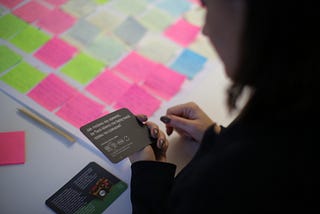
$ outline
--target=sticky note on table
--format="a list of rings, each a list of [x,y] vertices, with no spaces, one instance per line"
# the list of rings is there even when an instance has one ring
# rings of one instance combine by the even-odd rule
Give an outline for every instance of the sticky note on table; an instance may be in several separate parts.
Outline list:
[[[169,27],[165,30],[164,35],[168,37],[168,38],[185,47],[187,46],[195,40],[197,36],[200,31],[200,27],[192,24],[183,19],[179,19],[178,21]]]
[[[132,80],[136,82],[144,81],[147,76],[158,64],[155,62],[133,51],[128,55],[118,64],[113,69],[123,74],[128,77]]]
[[[161,101],[153,96],[144,89],[139,86],[135,84],[134,83],[127,91],[117,102],[114,107],[118,109],[121,108],[127,108],[135,114],[144,114],[148,116],[150,116],[160,107],[161,103]]]
[[[14,35],[19,32],[26,27],[27,27],[28,24],[22,20],[15,16],[11,14],[8,14],[1,17],[0,18],[0,38],[7,39],[8,39]]]
[[[41,18],[39,20],[36,24],[40,27],[54,34],[60,34],[64,32],[70,28],[76,21],[75,18],[67,13],[66,13],[58,8],[57,8],[52,11]]]
[[[0,73],[6,70],[15,65],[20,61],[22,60],[22,57],[18,54],[13,51],[7,47],[5,46],[0,46]]]
[[[109,105],[116,101],[131,87],[131,83],[130,83],[117,75],[113,72],[109,70],[106,70],[85,88],[88,91]]]
[[[183,74],[187,75],[189,79],[193,79],[193,78],[199,71],[203,69],[204,65],[207,60],[207,58],[188,49],[185,49],[173,63],[170,67],[174,70],[175,70]]]
[[[146,0],[116,0],[118,1],[114,1],[113,7],[117,10],[125,14],[131,15],[135,15],[140,14],[144,11],[147,6],[147,4]]]
[[[25,163],[25,135],[24,131],[16,131],[12,132],[0,132],[0,165],[13,164],[21,164]]]
[[[67,121],[71,124],[79,128],[83,125],[101,116],[103,111],[104,107],[102,104],[98,103],[90,98],[89,98],[84,95],[79,93],[75,96],[69,100],[60,108],[56,114],[63,119]]]
[[[159,65],[147,78],[143,85],[144,86],[145,86],[155,94],[167,100],[170,100],[173,96],[177,94],[186,78],[186,76],[172,70],[163,65],[159,64]]]
[[[52,111],[60,106],[72,97],[77,93],[77,90],[68,84],[66,82],[56,75],[52,73],[52,74],[49,75],[43,80],[34,88],[28,93],[28,96],[41,105],[50,111]]]
[[[59,6],[67,2],[69,0],[44,0],[47,2],[55,6]]]
[[[88,83],[91,80],[95,77],[101,72],[105,65],[104,63],[86,54],[82,53],[81,53],[77,55],[64,66],[61,70],[63,73],[82,84]]]
[[[185,0],[162,0],[157,3],[156,6],[164,10],[170,14],[177,17],[179,16],[190,9],[191,7],[191,3]]]
[[[8,8],[12,9],[13,8],[22,2],[24,0],[0,0],[0,4],[1,4],[7,7]]]
[[[50,9],[48,8],[43,4],[34,0],[29,2],[28,2],[20,7],[19,7],[12,12],[15,15],[19,17],[25,21],[30,23],[35,21],[36,20],[37,20],[50,12]]]
[[[30,25],[24,29],[13,37],[10,41],[13,44],[22,50],[28,53],[30,53],[41,47],[44,44],[50,39],[50,36],[42,31]]]
[[[57,68],[65,63],[70,60],[77,51],[77,49],[59,38],[55,37],[54,37],[44,45],[34,54],[36,58],[40,59],[42,61],[53,68]]]
[[[173,22],[174,18],[168,14],[161,10],[156,8],[152,8],[143,14],[139,19],[140,22],[151,31],[160,32],[164,30],[166,28]]]
[[[20,63],[7,73],[0,78],[3,81],[18,91],[22,93],[26,93],[43,79],[45,78],[46,74],[40,71],[36,68],[24,61]]]

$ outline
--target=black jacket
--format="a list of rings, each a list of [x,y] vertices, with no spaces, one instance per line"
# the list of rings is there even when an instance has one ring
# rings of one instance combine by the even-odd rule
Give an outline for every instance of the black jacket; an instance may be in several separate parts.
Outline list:
[[[220,134],[216,135],[211,126],[206,132],[200,147],[191,162],[175,177],[175,165],[167,163],[144,161],[137,162],[132,165],[131,192],[132,209],[134,214],[169,213],[184,214],[207,213],[286,213],[292,210],[305,209],[305,203],[312,198],[311,188],[312,178],[310,172],[312,158],[309,145],[312,133],[305,125],[286,120],[286,124],[281,121],[275,121],[265,116],[258,122],[252,122],[240,119],[234,122],[226,128],[223,128]]]

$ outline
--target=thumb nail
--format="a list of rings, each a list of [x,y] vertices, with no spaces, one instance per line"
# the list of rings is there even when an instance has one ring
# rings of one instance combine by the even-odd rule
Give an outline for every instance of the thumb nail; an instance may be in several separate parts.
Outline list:
[[[171,119],[170,118],[166,116],[162,116],[161,118],[160,116],[160,120],[164,123],[166,124],[170,123]]]

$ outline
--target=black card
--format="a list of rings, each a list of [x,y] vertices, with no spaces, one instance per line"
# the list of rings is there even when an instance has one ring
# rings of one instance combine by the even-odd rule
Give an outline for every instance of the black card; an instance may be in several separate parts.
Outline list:
[[[93,161],[86,166],[63,186],[49,198],[45,201],[46,205],[57,213],[65,214],[86,213],[99,214],[103,212],[108,207],[126,190],[128,185]]]
[[[126,108],[123,108],[108,114],[89,123],[85,125],[80,128],[81,131],[97,148],[102,151],[111,162],[116,163],[120,161],[143,148],[154,141],[150,136],[147,126],[139,122],[133,114]]]

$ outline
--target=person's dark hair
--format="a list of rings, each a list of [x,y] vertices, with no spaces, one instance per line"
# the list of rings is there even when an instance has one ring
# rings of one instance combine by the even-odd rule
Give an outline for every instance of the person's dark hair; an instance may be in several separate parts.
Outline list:
[[[314,76],[315,72],[319,70],[315,63],[319,46],[315,34],[317,23],[315,7],[310,4],[301,2],[297,3],[291,2],[282,3],[264,0],[260,1],[254,0],[245,0],[247,5],[247,12],[240,56],[241,58],[238,70],[231,86],[228,91],[228,105],[231,110],[236,109],[236,104],[245,87],[249,86],[253,89],[254,93],[253,97],[261,101],[260,106],[263,105],[270,110],[285,111],[289,114],[299,112],[306,112],[312,104],[316,90],[316,80]]]

